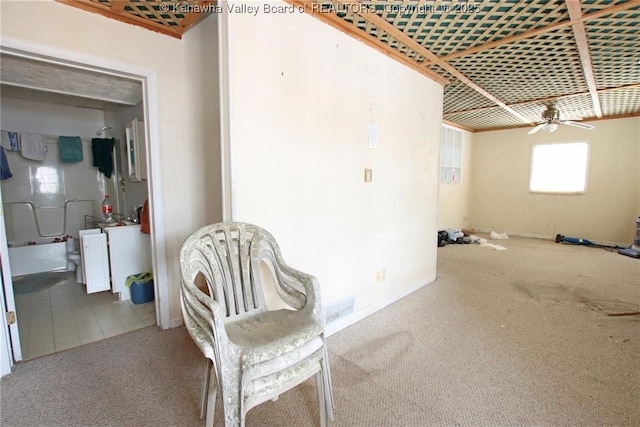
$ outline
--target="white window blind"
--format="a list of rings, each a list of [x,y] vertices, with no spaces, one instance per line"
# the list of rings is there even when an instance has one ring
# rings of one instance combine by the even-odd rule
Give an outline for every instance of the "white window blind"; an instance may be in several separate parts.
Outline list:
[[[446,126],[442,126],[441,133],[440,168],[440,182],[444,184],[457,184],[461,182],[462,139],[462,132],[458,130],[450,128]]]

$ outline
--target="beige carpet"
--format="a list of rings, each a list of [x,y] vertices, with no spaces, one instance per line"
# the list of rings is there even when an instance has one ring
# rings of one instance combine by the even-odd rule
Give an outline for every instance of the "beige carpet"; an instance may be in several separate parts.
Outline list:
[[[438,249],[438,279],[405,299],[328,338],[336,404],[336,426],[455,426],[502,425],[569,426],[640,425],[640,316],[631,314],[640,310],[640,261],[600,249],[555,244],[548,241],[515,238],[496,242],[508,248],[505,252],[472,245],[451,245]],[[202,357],[182,328],[166,331],[153,327],[17,365],[12,374],[1,381],[1,420],[3,426],[204,426],[198,415]],[[316,426],[318,419],[314,385],[312,381],[248,412],[247,426]],[[223,425],[219,404],[216,425]]]

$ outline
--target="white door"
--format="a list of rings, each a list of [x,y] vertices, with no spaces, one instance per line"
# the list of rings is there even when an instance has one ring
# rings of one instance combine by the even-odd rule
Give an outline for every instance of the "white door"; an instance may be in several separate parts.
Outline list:
[[[107,236],[103,233],[85,235],[82,237],[83,257],[83,262],[84,266],[86,289],[88,294],[109,290],[110,288],[110,277],[107,247]]]
[[[85,266],[84,258],[83,239],[84,236],[90,234],[98,234],[102,232],[100,228],[95,228],[91,229],[79,230],[79,251],[81,259],[81,265],[77,268],[82,268],[83,279],[83,283],[86,284],[86,280],[87,274]]]
[[[0,324],[3,330],[0,336],[1,341],[0,344],[0,359],[2,362],[0,376],[10,373],[10,366],[15,362],[22,360],[22,356],[15,305],[15,301],[12,283],[10,266],[4,219],[4,213],[2,204],[0,202],[0,256],[3,292],[0,296],[0,306],[2,309],[2,320]],[[7,325],[7,320],[10,316],[14,319],[13,323]],[[2,199],[1,186],[0,188],[0,200]],[[7,315],[4,313],[13,313],[13,315]],[[6,326],[8,333],[5,333]],[[7,360],[9,364],[6,366]]]

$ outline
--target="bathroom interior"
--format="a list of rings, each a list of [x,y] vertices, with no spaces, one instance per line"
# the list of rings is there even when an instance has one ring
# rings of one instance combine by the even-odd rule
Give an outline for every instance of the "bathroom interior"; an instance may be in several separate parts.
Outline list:
[[[143,93],[140,81],[4,54],[0,56],[1,77],[0,98],[3,160],[6,160],[0,185],[14,296],[23,361],[151,325],[156,324],[156,308],[154,299],[137,300],[125,279],[135,274],[147,273],[152,277],[150,237],[141,231],[140,214],[148,194]],[[102,204],[107,194],[113,207],[110,218],[104,218]],[[102,144],[114,144],[109,153],[97,154]],[[29,148],[14,143],[19,140],[28,142]],[[76,144],[70,158],[69,140]]]

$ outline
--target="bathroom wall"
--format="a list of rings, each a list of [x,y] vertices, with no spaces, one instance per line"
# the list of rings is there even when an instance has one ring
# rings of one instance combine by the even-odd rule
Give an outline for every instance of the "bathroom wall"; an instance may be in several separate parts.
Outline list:
[[[91,139],[104,124],[104,113],[100,110],[60,105],[14,98],[3,97],[1,101],[2,116],[0,123],[2,130],[40,134],[44,135],[48,151],[44,161],[36,161],[23,158],[19,152],[7,151],[7,158],[13,177],[1,181],[7,238],[9,245],[22,246],[28,242],[47,243],[67,234],[77,238],[79,229],[85,228],[85,215],[98,215],[107,185],[104,175],[92,166]],[[81,136],[83,143],[83,161],[75,163],[60,163],[57,136],[68,136]]]

